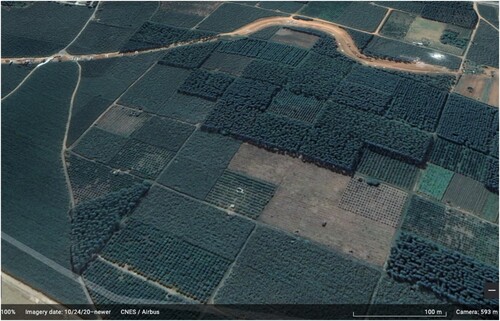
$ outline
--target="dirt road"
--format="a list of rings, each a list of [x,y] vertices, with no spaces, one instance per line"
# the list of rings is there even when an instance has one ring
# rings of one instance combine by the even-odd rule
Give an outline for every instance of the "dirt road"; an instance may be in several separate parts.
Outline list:
[[[1,63],[25,63],[28,61],[32,63],[39,63],[49,61],[66,61],[70,60],[81,61],[113,58],[114,57],[130,56],[158,51],[166,50],[175,47],[189,45],[197,42],[210,41],[215,40],[222,36],[245,36],[265,28],[278,25],[302,27],[316,29],[324,32],[335,37],[339,46],[339,50],[350,57],[365,65],[382,68],[418,73],[458,74],[459,72],[450,70],[444,67],[432,65],[421,62],[410,63],[398,62],[368,57],[361,53],[348,33],[338,25],[327,21],[316,19],[312,21],[301,20],[297,20],[290,17],[271,17],[257,20],[232,32],[219,34],[210,38],[184,43],[179,43],[172,45],[148,50],[125,53],[116,52],[96,54],[80,55],[73,55],[63,52],[49,57],[23,58],[2,58]]]

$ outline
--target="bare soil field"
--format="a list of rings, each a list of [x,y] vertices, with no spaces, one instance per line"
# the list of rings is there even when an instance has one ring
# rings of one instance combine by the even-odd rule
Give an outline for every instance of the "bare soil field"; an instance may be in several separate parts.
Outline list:
[[[460,94],[480,101],[496,107],[499,106],[499,70],[489,67],[485,69],[484,74],[463,74],[455,87],[454,91]]]
[[[358,258],[379,266],[383,265],[390,250],[391,242],[395,229],[386,225],[344,210],[338,206],[343,193],[351,178],[311,164],[305,163],[299,159],[269,152],[247,144],[243,144],[230,163],[229,168],[273,183],[278,185],[277,191],[260,216],[259,220],[266,223],[313,240]]]
[[[270,40],[288,45],[291,45],[303,48],[308,49],[312,48],[319,37],[314,35],[285,28],[280,28],[276,33]]]

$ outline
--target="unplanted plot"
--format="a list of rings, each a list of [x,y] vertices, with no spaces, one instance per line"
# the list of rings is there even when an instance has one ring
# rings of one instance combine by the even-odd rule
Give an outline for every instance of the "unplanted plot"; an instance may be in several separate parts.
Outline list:
[[[498,226],[479,219],[472,215],[463,213],[456,210],[447,209],[444,204],[431,201],[414,195],[410,201],[402,226],[403,230],[410,231],[447,247],[451,249],[459,251],[466,255],[472,256],[486,263],[494,265],[498,264]]]
[[[308,33],[294,30],[287,28],[280,28],[274,35],[270,40],[276,42],[288,45],[290,45],[308,49],[312,48],[319,38],[318,36]]]
[[[114,105],[97,121],[96,126],[111,133],[127,137],[134,131],[139,128],[148,120],[150,116],[143,112],[138,110],[125,107],[118,105]]]
[[[493,223],[498,223],[499,209],[499,197],[498,195],[493,193],[489,193],[489,195],[482,210],[481,217]]]
[[[371,185],[366,181],[360,178],[352,178],[345,191],[340,202],[339,207],[346,210],[360,215],[373,220],[393,227],[397,227],[402,210],[407,197],[407,193],[384,184]]]
[[[254,59],[252,58],[239,55],[230,54],[221,52],[213,52],[204,63],[202,67],[211,70],[224,72],[229,73],[233,75],[239,76],[243,71]]]
[[[114,157],[110,162],[111,166],[127,170],[130,169],[135,175],[144,176],[148,178],[156,178],[167,164],[172,160],[175,154],[167,149],[151,145],[137,140],[131,139],[127,143]]]
[[[89,161],[73,154],[71,154],[66,161],[67,166],[75,203],[77,203],[99,197],[107,194],[130,186],[137,182],[137,179],[125,173],[111,169],[101,164]]]
[[[443,201],[450,204],[451,206],[466,210],[479,215],[485,203],[489,193],[482,183],[465,176],[459,174],[455,174],[452,179],[443,197]]]
[[[425,194],[433,197],[439,200],[441,200],[454,174],[452,171],[446,169],[436,165],[429,163],[423,173],[419,184],[418,191]]]
[[[243,214],[256,220],[274,194],[276,187],[272,184],[249,177],[232,171],[226,170],[219,178],[215,185],[207,196],[206,200],[211,203],[217,206],[228,209],[235,212]]]

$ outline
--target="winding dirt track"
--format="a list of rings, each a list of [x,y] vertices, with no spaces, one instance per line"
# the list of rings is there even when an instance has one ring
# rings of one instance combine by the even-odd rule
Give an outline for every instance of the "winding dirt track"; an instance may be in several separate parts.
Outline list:
[[[37,63],[52,61],[65,61],[72,60],[81,61],[103,59],[126,56],[131,56],[158,51],[167,50],[174,47],[189,45],[194,43],[214,40],[222,36],[245,36],[265,28],[277,25],[303,27],[319,30],[335,37],[339,46],[339,50],[348,56],[365,65],[381,68],[418,73],[457,74],[460,72],[450,70],[444,67],[418,62],[411,63],[397,62],[387,60],[368,57],[361,53],[356,46],[353,40],[347,32],[336,24],[322,20],[314,19],[313,21],[297,20],[290,17],[271,17],[257,20],[232,32],[219,34],[211,38],[201,40],[187,43],[180,43],[173,45],[148,50],[125,53],[116,52],[84,55],[72,55],[64,52],[48,57],[1,58],[2,64],[11,63],[20,64],[28,62]]]

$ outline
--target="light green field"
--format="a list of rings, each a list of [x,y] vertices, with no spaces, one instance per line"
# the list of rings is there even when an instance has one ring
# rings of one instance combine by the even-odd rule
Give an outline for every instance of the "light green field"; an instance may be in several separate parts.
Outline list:
[[[420,180],[418,191],[422,193],[433,197],[439,200],[441,200],[454,174],[453,172],[438,166],[429,163]]]

